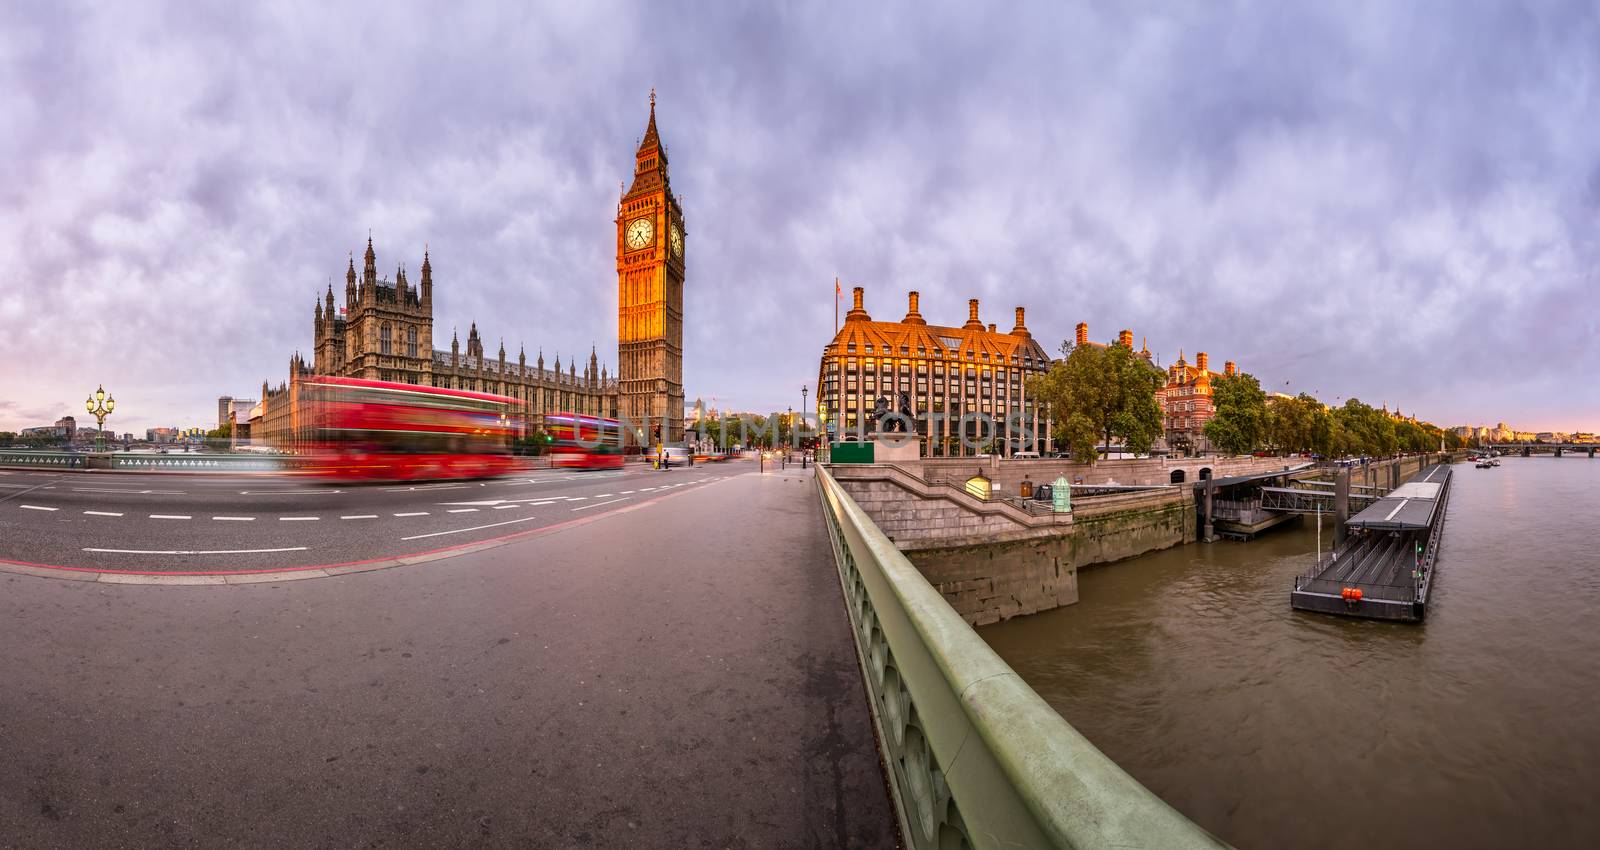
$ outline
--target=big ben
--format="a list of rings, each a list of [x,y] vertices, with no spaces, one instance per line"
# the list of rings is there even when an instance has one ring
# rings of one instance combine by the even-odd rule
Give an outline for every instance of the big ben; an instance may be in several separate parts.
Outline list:
[[[682,439],[683,393],[682,372],[683,296],[686,233],[681,205],[669,188],[667,150],[660,142],[655,119],[655,93],[651,91],[649,124],[637,151],[633,182],[620,199],[617,218],[617,263],[619,294],[619,413],[634,428],[643,430],[643,441],[675,443]],[[631,430],[627,435],[630,447],[640,445],[640,432]]]

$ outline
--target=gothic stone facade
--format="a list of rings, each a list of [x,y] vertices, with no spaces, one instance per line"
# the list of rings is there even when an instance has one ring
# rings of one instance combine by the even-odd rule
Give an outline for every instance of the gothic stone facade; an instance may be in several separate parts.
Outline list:
[[[682,364],[685,224],[680,199],[670,191],[667,150],[658,137],[655,115],[655,96],[652,90],[649,123],[637,151],[633,183],[622,195],[616,214],[617,240],[619,375],[619,410],[637,428],[644,429],[647,418],[652,430],[644,434],[644,441],[677,443],[682,439],[684,399]],[[630,447],[638,444],[638,432],[627,432]]]
[[[575,358],[564,371],[558,354],[552,370],[546,368],[542,351],[531,366],[520,349],[515,361],[508,361],[503,341],[495,357],[486,356],[475,321],[470,328],[464,353],[458,337],[453,334],[449,350],[433,349],[433,284],[431,258],[425,250],[419,286],[411,286],[402,267],[391,280],[378,278],[374,249],[370,237],[364,255],[364,269],[358,278],[352,257],[346,273],[345,310],[337,310],[331,285],[313,312],[314,359],[308,364],[298,353],[290,360],[290,380],[274,389],[263,383],[263,429],[269,442],[293,448],[301,427],[295,386],[302,375],[332,375],[492,393],[516,398],[523,403],[522,431],[525,435],[542,429],[544,415],[560,410],[614,418],[617,412],[617,382],[600,363],[594,350],[580,373]]]

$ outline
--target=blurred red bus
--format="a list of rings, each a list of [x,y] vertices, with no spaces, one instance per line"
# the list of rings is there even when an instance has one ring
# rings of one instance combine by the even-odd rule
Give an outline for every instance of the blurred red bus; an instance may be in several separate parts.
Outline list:
[[[519,400],[497,395],[389,382],[326,376],[303,378],[302,400],[311,426],[310,448],[318,459],[305,469],[310,475],[341,480],[409,480],[488,477],[523,468],[509,450]]]
[[[565,412],[558,412],[544,416],[544,429],[551,439],[552,467],[589,469],[622,467],[624,460],[622,452],[621,427],[619,420]]]

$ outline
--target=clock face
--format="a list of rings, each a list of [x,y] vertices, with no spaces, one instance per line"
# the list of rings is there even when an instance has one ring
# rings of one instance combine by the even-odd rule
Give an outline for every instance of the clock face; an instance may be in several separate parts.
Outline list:
[[[681,231],[676,223],[673,223],[669,230],[669,242],[673,254],[681,257],[683,254],[683,237]]]
[[[638,249],[650,245],[653,241],[653,224],[649,218],[639,218],[630,222],[625,230],[626,245],[631,249]]]

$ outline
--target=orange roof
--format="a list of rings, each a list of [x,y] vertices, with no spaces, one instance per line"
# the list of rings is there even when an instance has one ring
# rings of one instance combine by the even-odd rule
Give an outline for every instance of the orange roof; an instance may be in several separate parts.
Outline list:
[[[918,310],[918,292],[909,292],[909,310],[901,321],[873,321],[863,306],[863,287],[853,289],[854,305],[832,342],[834,354],[852,353],[865,354],[870,344],[873,354],[964,359],[970,350],[979,361],[986,352],[991,359],[1032,358],[1041,366],[1050,359],[1023,324],[1023,307],[1016,308],[1016,325],[1008,332],[992,331],[978,320],[978,300],[969,300],[969,320],[961,327],[929,325]],[[907,355],[900,354],[903,346]],[[852,342],[856,348],[850,352]]]

